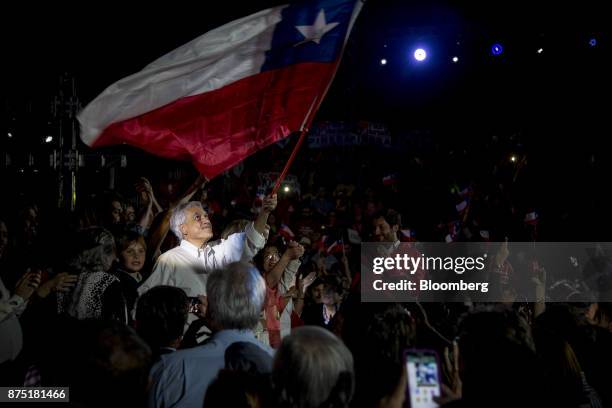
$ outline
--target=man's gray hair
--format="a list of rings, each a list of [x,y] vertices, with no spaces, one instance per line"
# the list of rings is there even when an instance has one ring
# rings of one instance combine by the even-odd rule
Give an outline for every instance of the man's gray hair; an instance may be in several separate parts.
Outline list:
[[[279,398],[277,406],[287,406],[303,408],[313,408],[323,406],[348,407],[353,395],[355,386],[354,364],[352,354],[340,339],[327,330],[316,326],[304,326],[293,330],[289,336],[285,337],[275,357],[273,364],[272,380],[275,394]]]
[[[189,202],[180,204],[174,209],[170,219],[170,228],[174,234],[178,237],[179,240],[183,240],[184,238],[180,228],[180,226],[186,222],[186,218],[187,214],[186,211],[190,208],[199,208],[203,210],[202,202],[196,201],[191,201]]]
[[[245,263],[232,263],[225,268],[214,272],[208,277],[206,288],[208,299],[208,313],[215,326],[219,329],[235,329],[244,330],[253,329],[259,321],[266,295],[266,287],[265,282],[259,271],[252,265]]]

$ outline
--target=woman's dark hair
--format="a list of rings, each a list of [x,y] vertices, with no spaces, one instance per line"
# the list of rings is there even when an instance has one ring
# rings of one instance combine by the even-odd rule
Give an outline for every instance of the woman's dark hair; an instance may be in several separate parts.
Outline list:
[[[539,357],[542,363],[546,376],[544,380],[549,395],[556,400],[553,405],[558,406],[567,404],[567,406],[578,406],[586,401],[582,400],[584,394],[583,390],[582,369],[574,352],[569,343],[562,338],[557,334],[546,328],[540,328],[536,325],[534,332],[534,336]]]
[[[323,293],[329,295],[338,294],[343,296],[345,291],[342,282],[342,277],[337,274],[330,273],[329,275],[323,277],[319,280],[317,284],[323,284],[324,286]]]
[[[277,249],[279,253],[279,256],[283,256],[282,255],[281,247],[272,243],[267,243],[263,249],[256,254],[253,260],[255,265],[259,271],[263,274],[264,272],[264,255],[267,249],[273,247]]]
[[[63,362],[65,371],[69,376],[64,383],[70,385],[70,398],[78,406],[97,407],[120,406],[143,406],[146,402],[146,395],[151,365],[151,350],[132,328],[115,321],[102,321],[92,320],[75,322],[73,346],[67,350],[68,355]]]
[[[482,307],[465,316],[460,323],[458,341],[461,361],[460,374],[463,384],[463,398],[468,404],[495,406],[540,406],[543,391],[541,366],[536,357],[534,344],[529,325],[517,312],[501,307]]]
[[[351,312],[346,314],[342,335],[345,342],[352,352],[355,359],[356,377],[357,383],[355,401],[358,406],[377,406],[382,399],[393,394],[400,383],[404,368],[403,359],[403,351],[415,345],[415,330],[412,319],[406,309],[400,304],[391,303],[363,304],[350,295],[345,310],[351,306]]]

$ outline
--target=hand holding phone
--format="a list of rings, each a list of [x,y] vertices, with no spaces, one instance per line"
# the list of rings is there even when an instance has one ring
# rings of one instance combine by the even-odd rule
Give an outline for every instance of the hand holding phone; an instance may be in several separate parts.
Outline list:
[[[440,378],[439,360],[437,354],[434,350],[416,349],[407,349],[404,354],[407,377],[407,391],[406,400],[410,408],[436,408],[440,406],[433,399],[440,396],[441,383]]]
[[[199,306],[200,301],[198,297],[189,297],[189,312],[192,313],[197,313]]]
[[[192,313],[196,315],[200,318],[204,318],[206,314],[207,306],[207,296],[199,296],[197,297],[189,297],[189,313]]]

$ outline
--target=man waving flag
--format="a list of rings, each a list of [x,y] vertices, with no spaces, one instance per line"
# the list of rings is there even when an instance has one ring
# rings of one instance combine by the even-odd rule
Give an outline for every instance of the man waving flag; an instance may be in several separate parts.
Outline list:
[[[344,46],[361,6],[361,0],[315,0],[267,9],[212,30],[158,59],[139,72],[120,80],[107,88],[79,114],[82,140],[91,147],[125,143],[166,158],[191,160],[202,175],[210,179],[235,165],[248,156],[302,128],[315,113],[331,82],[339,64]]]

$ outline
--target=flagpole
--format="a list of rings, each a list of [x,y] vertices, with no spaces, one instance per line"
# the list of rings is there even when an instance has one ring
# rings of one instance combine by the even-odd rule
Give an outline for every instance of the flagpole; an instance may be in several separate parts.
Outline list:
[[[312,122],[314,118],[314,114],[318,109],[323,99],[330,87],[337,73],[341,60],[341,56],[335,63],[334,70],[330,79],[326,85],[322,94],[316,95],[313,101],[302,125],[300,136],[289,159],[275,184],[271,194],[276,194],[279,188],[281,183],[285,178],[289,168],[294,160],[306,134],[309,130]],[[351,32],[356,19],[360,12],[365,0],[357,1],[351,17],[344,42],[339,55],[343,56],[349,36]]]
[[[318,94],[313,100],[309,109],[305,117],[301,127],[301,131],[300,136],[290,156],[276,182],[273,188],[271,193],[272,195],[276,194],[289,169],[291,165],[295,159],[300,148],[314,118],[314,114],[315,110],[313,109],[317,102]]]

